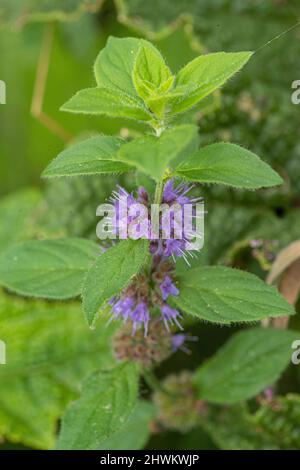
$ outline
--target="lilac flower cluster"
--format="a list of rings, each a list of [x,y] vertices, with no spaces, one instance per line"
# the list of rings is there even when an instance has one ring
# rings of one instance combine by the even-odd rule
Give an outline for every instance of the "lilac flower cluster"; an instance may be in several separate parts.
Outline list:
[[[139,327],[143,326],[145,334],[147,336],[148,326],[151,317],[151,310],[159,312],[160,319],[164,322],[166,329],[169,330],[169,324],[175,324],[182,330],[179,320],[181,316],[179,312],[165,302],[171,296],[177,296],[179,292],[172,275],[173,265],[166,260],[156,257],[154,258],[150,276],[140,275],[136,276],[131,284],[122,291],[121,295],[113,298],[109,302],[112,308],[114,319],[122,318],[125,322],[129,319],[133,325],[133,335]]]
[[[152,263],[150,275],[139,274],[135,277],[129,286],[122,291],[120,295],[114,297],[109,301],[113,314],[112,318],[121,319],[125,322],[130,321],[133,326],[133,335],[139,327],[143,327],[145,336],[147,335],[149,322],[159,317],[168,331],[172,324],[182,330],[179,320],[181,316],[178,310],[170,306],[167,302],[171,297],[179,295],[179,291],[173,276],[174,264],[169,261],[169,257],[186,257],[185,251],[188,241],[183,235],[181,239],[152,237],[153,232],[148,209],[146,219],[142,220],[143,228],[141,236],[150,239],[150,252],[152,256]],[[118,190],[114,192],[111,200],[114,204],[116,212],[116,218],[111,220],[111,225],[115,235],[127,227],[138,216],[129,208],[138,203],[149,209],[150,199],[146,190],[142,186],[138,190],[136,198],[119,186]],[[171,207],[176,204],[181,208],[186,204],[194,204],[200,199],[193,199],[186,194],[193,188],[182,183],[175,187],[174,180],[170,180],[164,185],[162,196],[162,203]],[[184,349],[184,343],[187,338],[186,334],[174,335],[173,350]],[[171,227],[174,233],[178,220],[174,216],[171,221]],[[165,220],[161,217],[159,230],[163,229]],[[121,207],[126,198],[126,212]]]
[[[149,217],[151,213],[149,209],[150,205],[150,199],[148,193],[145,188],[141,187],[138,189],[136,198],[130,194],[123,188],[119,186],[117,191],[114,191],[111,200],[115,207],[116,215],[110,222],[112,232],[115,236],[119,235],[123,232],[127,233],[127,227],[139,217],[139,221],[137,231],[137,238],[147,238],[151,241],[150,246],[151,254],[163,257],[183,257],[187,262],[187,254],[194,256],[188,249],[189,243],[188,238],[191,234],[189,228],[184,226],[184,206],[190,206],[192,211],[191,216],[191,226],[196,216],[194,204],[201,201],[201,198],[192,198],[187,195],[194,186],[181,183],[175,187],[174,179],[170,179],[165,185],[163,191],[161,204],[165,205],[174,210],[161,215],[157,234]],[[145,214],[131,214],[131,211],[137,203],[145,206]],[[170,237],[164,238],[159,235],[167,228],[170,228]],[[122,210],[122,208],[126,201],[126,211]]]

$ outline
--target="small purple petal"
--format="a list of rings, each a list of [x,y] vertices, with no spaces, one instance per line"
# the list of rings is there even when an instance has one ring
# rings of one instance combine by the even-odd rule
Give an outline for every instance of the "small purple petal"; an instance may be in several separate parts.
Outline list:
[[[146,302],[142,302],[138,304],[137,304],[136,308],[131,312],[130,317],[133,322],[133,333],[135,333],[136,327],[142,325],[143,323],[145,332],[145,336],[147,336],[148,325],[150,318],[149,310]]]
[[[194,342],[198,340],[198,338],[197,337],[182,333],[180,333],[172,336],[172,342],[173,352],[175,352],[179,349],[188,354],[192,352],[185,346],[185,342],[190,341],[190,342]]]
[[[174,322],[181,330],[183,329],[179,322],[178,321],[178,316],[180,319],[180,313],[175,309],[174,309],[167,304],[164,304],[161,308],[162,318],[167,329],[169,330],[168,322],[170,323]]]
[[[177,287],[173,284],[172,279],[168,276],[167,275],[161,284],[160,283],[160,287],[162,294],[163,301],[164,300],[166,300],[169,295],[176,296],[179,294],[179,291]]]

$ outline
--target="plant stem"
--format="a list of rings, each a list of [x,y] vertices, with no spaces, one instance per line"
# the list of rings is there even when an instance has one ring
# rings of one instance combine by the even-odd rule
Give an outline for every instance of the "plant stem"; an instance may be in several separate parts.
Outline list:
[[[143,375],[144,379],[147,384],[153,391],[162,389],[162,387],[159,381],[153,373],[153,372],[148,370],[144,370]]]
[[[143,372],[143,377],[148,386],[154,391],[159,391],[174,398],[178,397],[178,394],[173,393],[165,389],[165,388],[153,373],[153,372],[147,369],[146,368]]]
[[[157,182],[155,191],[154,200],[154,204],[160,204],[162,200],[163,186],[164,186],[163,181],[164,180],[159,180],[161,181]]]

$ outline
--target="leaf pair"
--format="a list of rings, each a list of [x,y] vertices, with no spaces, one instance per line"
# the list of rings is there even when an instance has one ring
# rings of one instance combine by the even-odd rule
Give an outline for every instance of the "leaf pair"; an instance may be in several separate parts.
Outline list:
[[[82,293],[84,311],[89,325],[92,326],[98,313],[105,303],[127,285],[135,274],[139,272],[144,264],[149,252],[149,240],[124,240],[102,254],[95,243],[80,239],[30,241],[13,247],[3,254],[0,260],[0,284],[22,295],[42,297],[53,299],[65,299],[78,296]],[[238,322],[252,322],[268,317],[292,315],[295,311],[274,288],[267,285],[254,275],[225,267],[205,267],[193,269],[179,275],[179,285],[180,295],[173,298],[173,303],[183,312],[214,323],[227,324]]]
[[[127,143],[116,137],[102,136],[95,137],[79,143],[63,151],[44,171],[43,176],[48,178],[54,177],[114,173],[120,173],[137,170],[157,181],[161,180],[166,175],[180,177],[188,181],[194,181],[202,183],[209,183],[222,184],[238,188],[254,189],[282,184],[282,180],[278,174],[251,152],[239,146],[228,143],[219,143],[207,146],[197,150],[199,141],[196,126],[190,125],[183,125],[165,130],[159,138],[152,136],[146,136]]]
[[[29,241],[12,247],[3,254],[0,259],[0,284],[5,287],[21,295],[59,300],[73,298],[82,294],[84,311],[89,325],[92,326],[99,310],[107,301],[129,283],[132,277],[139,272],[145,260],[149,250],[148,241],[144,240],[124,240],[102,254],[97,243],[82,239],[59,239],[57,240],[41,240]]]
[[[100,53],[95,63],[94,69],[97,87],[81,90],[63,106],[62,110],[78,113],[105,114],[111,117],[122,117],[147,122],[157,128],[164,119],[186,111],[220,87],[248,61],[252,54],[251,52],[225,53],[224,52],[200,56],[189,63],[181,69],[176,77],[172,73],[158,50],[146,40],[134,38],[121,38],[109,37],[106,46]]]

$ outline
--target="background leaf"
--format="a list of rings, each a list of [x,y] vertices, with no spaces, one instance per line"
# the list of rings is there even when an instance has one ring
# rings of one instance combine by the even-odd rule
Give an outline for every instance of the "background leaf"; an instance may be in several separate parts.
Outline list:
[[[138,376],[136,364],[123,363],[111,370],[96,372],[89,377],[83,385],[82,394],[79,400],[72,403],[68,408],[63,418],[61,431],[58,443],[58,448],[65,450],[96,450],[104,439],[108,438],[126,422],[133,410],[137,400],[138,392]]]
[[[54,447],[58,421],[68,402],[78,396],[83,378],[100,367],[108,367],[113,360],[110,348],[111,337],[115,329],[115,325],[106,326],[107,320],[102,320],[101,329],[94,331],[87,329],[79,303],[59,303],[18,299],[0,292],[0,309],[1,339],[6,342],[7,364],[0,367],[0,436],[11,441],[42,449],[50,449]]]
[[[4,251],[10,246],[26,237],[26,232],[30,232],[30,226],[32,226],[34,217],[34,210],[36,206],[41,200],[42,196],[38,190],[30,189],[25,189],[12,194],[3,199],[0,204],[0,217],[1,221],[0,228],[0,252]]]
[[[280,376],[291,360],[292,342],[299,337],[298,332],[283,330],[257,328],[237,333],[209,360],[197,369],[194,380],[195,385],[197,386],[199,398],[205,399],[213,403],[228,404],[251,398],[279,379]]]

